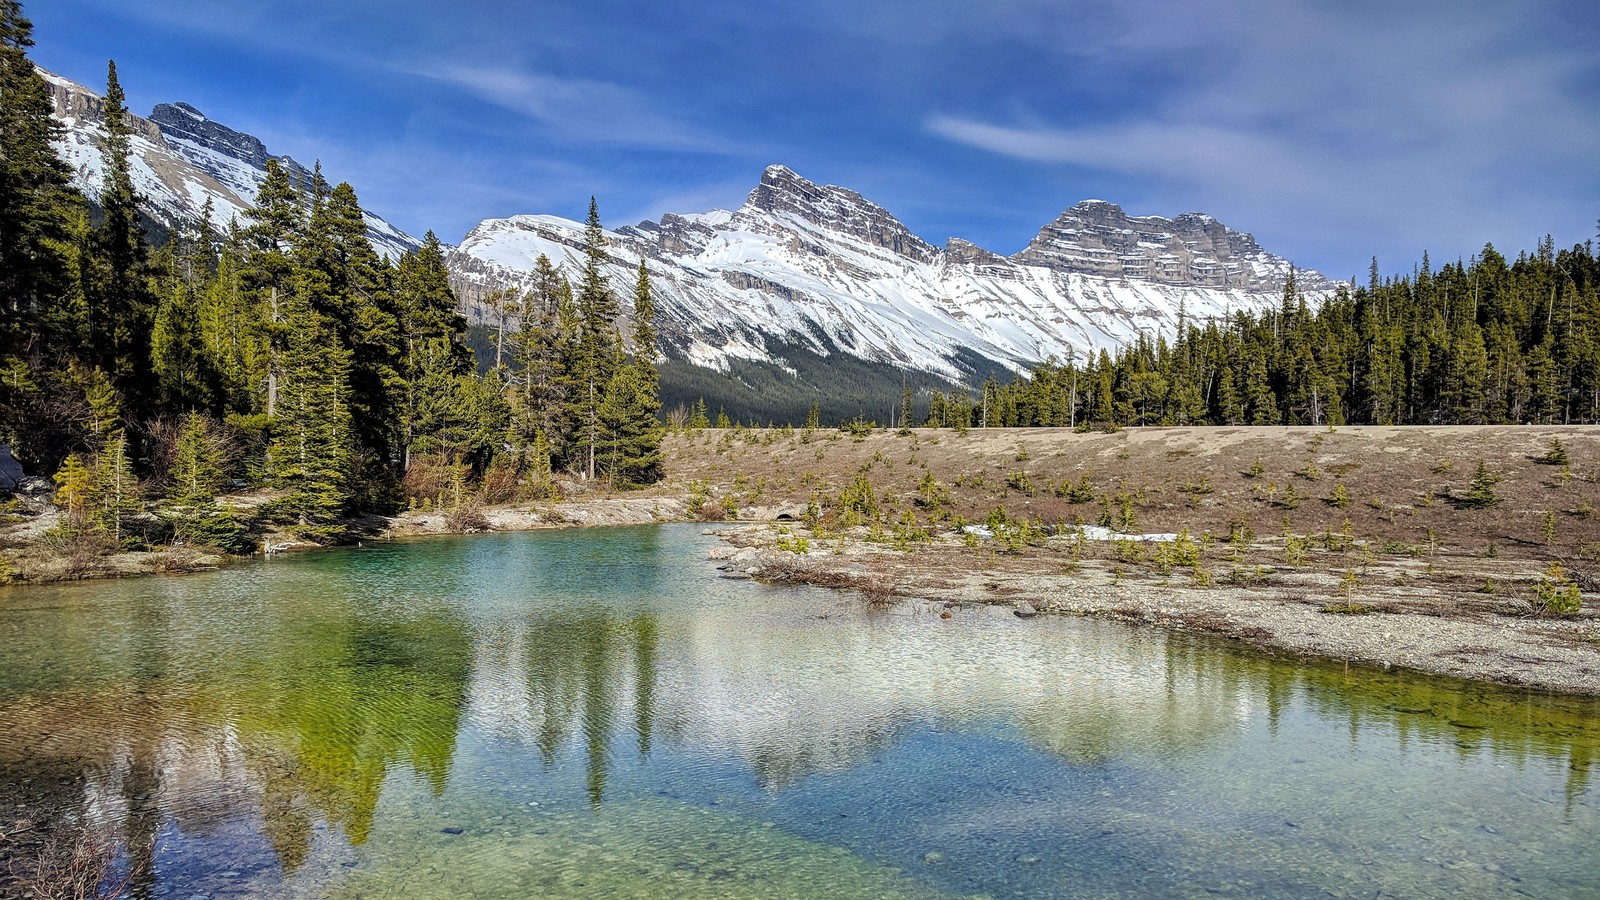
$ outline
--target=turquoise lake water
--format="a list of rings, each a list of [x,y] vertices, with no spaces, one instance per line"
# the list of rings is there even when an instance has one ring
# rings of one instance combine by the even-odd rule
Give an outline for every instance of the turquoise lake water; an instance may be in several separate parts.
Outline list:
[[[947,621],[915,603],[873,612],[852,594],[722,579],[704,554],[716,541],[690,526],[444,538],[276,558],[202,575],[0,590],[0,833],[25,820],[101,837],[140,865],[134,893],[152,897],[725,897],[1375,897],[1600,897],[1600,792],[1590,779],[1600,754],[1600,703],[1277,658],[1212,640],[1083,619],[1014,619],[1006,609],[966,608]]]

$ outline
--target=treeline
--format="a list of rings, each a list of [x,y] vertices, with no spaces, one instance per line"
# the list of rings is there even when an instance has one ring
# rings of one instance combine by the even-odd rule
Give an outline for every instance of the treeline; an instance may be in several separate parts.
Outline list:
[[[1342,287],[1313,311],[1290,278],[1279,309],[1196,325],[1181,320],[1175,340],[1143,338],[1113,354],[1104,350],[1086,360],[1051,361],[1004,386],[992,378],[977,391],[934,393],[923,423],[934,426],[994,427],[1124,425],[1557,424],[1600,423],[1600,258],[1590,243],[1557,252],[1547,237],[1533,254],[1523,253],[1510,263],[1490,245],[1471,261],[1432,269],[1426,256],[1411,275],[1381,279],[1374,260],[1368,285]]]
[[[14,0],[0,0],[0,435],[30,471],[55,473],[66,536],[126,545],[169,537],[239,549],[256,523],[280,524],[317,540],[337,539],[351,514],[397,508],[492,489],[498,499],[551,492],[551,472],[565,469],[621,487],[659,478],[659,405],[649,281],[641,265],[634,291],[631,353],[618,327],[619,302],[604,274],[603,232],[591,201],[587,262],[574,285],[542,258],[532,291],[500,300],[515,308],[519,328],[500,330],[498,364],[480,374],[464,341],[466,326],[448,282],[442,247],[430,231],[421,248],[392,262],[373,251],[356,193],[348,184],[328,185],[317,168],[309,184],[297,184],[273,161],[245,220],[216,233],[209,204],[198,222],[171,230],[166,243],[153,248],[141,221],[131,167],[127,114],[114,63],[109,68],[103,129],[104,178],[95,218],[51,145],[59,132],[45,83],[26,56],[31,29]],[[270,502],[249,515],[218,503],[219,492],[270,487]]]

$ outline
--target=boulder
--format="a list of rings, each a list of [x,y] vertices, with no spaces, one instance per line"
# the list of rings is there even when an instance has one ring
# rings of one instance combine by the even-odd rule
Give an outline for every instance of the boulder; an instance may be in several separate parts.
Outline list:
[[[0,491],[7,492],[16,492],[22,485],[27,476],[20,464],[15,459],[8,445],[0,444]]]

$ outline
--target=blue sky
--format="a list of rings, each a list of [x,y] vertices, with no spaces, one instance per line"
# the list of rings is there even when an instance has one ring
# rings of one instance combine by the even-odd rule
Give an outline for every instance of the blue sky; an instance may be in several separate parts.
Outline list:
[[[1594,237],[1600,199],[1600,23],[1591,0],[1404,2],[1339,0],[801,0],[782,4],[584,0],[419,2],[396,0],[30,0],[39,64],[98,89],[113,57],[134,112],[182,99],[217,119],[356,186],[364,204],[414,234],[430,229],[454,242],[482,218],[532,212],[581,218],[593,193],[608,226],[741,203],[767,164],[780,161],[811,180],[856,188],[937,245],[954,235],[1012,254],[1064,208],[1089,196],[1114,201],[1138,215],[1203,211],[1257,236],[1265,247],[1336,278],[1364,277],[1371,255],[1388,271],[1408,270],[1427,249],[1435,262],[1469,256],[1489,241],[1507,252],[1529,249],[1547,232],[1563,247]]]

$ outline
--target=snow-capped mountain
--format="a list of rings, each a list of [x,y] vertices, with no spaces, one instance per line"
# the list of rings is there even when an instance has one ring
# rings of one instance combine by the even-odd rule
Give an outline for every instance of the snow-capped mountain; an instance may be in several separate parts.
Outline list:
[[[213,225],[222,230],[249,208],[265,175],[266,161],[272,158],[260,140],[210,120],[189,104],[159,104],[148,119],[129,114],[132,150],[131,168],[136,190],[146,198],[145,209],[169,226],[198,220],[207,198],[213,203]],[[40,73],[50,86],[55,115],[66,127],[57,151],[72,167],[77,185],[91,198],[99,195],[104,170],[100,147],[105,98],[86,87],[41,69]],[[367,211],[368,236],[378,252],[393,259],[419,246],[421,242]],[[275,157],[293,177],[308,183],[310,172],[286,155]]]
[[[797,347],[822,358],[840,354],[962,382],[980,359],[994,368],[1011,369],[1129,343],[1139,335],[1172,334],[1182,312],[1192,323],[1278,305],[1291,263],[1261,249],[1252,237],[1195,212],[1170,219],[1128,216],[1114,204],[1091,199],[1072,207],[1043,229],[1026,249],[1008,258],[953,237],[942,250],[914,234],[881,207],[845,188],[813,184],[783,166],[771,166],[739,210],[673,215],[608,232],[609,278],[619,297],[628,297],[639,260],[645,259],[658,307],[660,337],[669,353],[696,365],[726,371],[739,359],[788,366],[784,355]],[[522,215],[481,222],[450,255],[448,264],[467,311],[482,318],[477,302],[491,289],[526,287],[537,256],[545,254],[572,277],[582,268],[583,224],[552,216]],[[1297,285],[1313,299],[1333,286],[1312,270],[1297,271]]]

